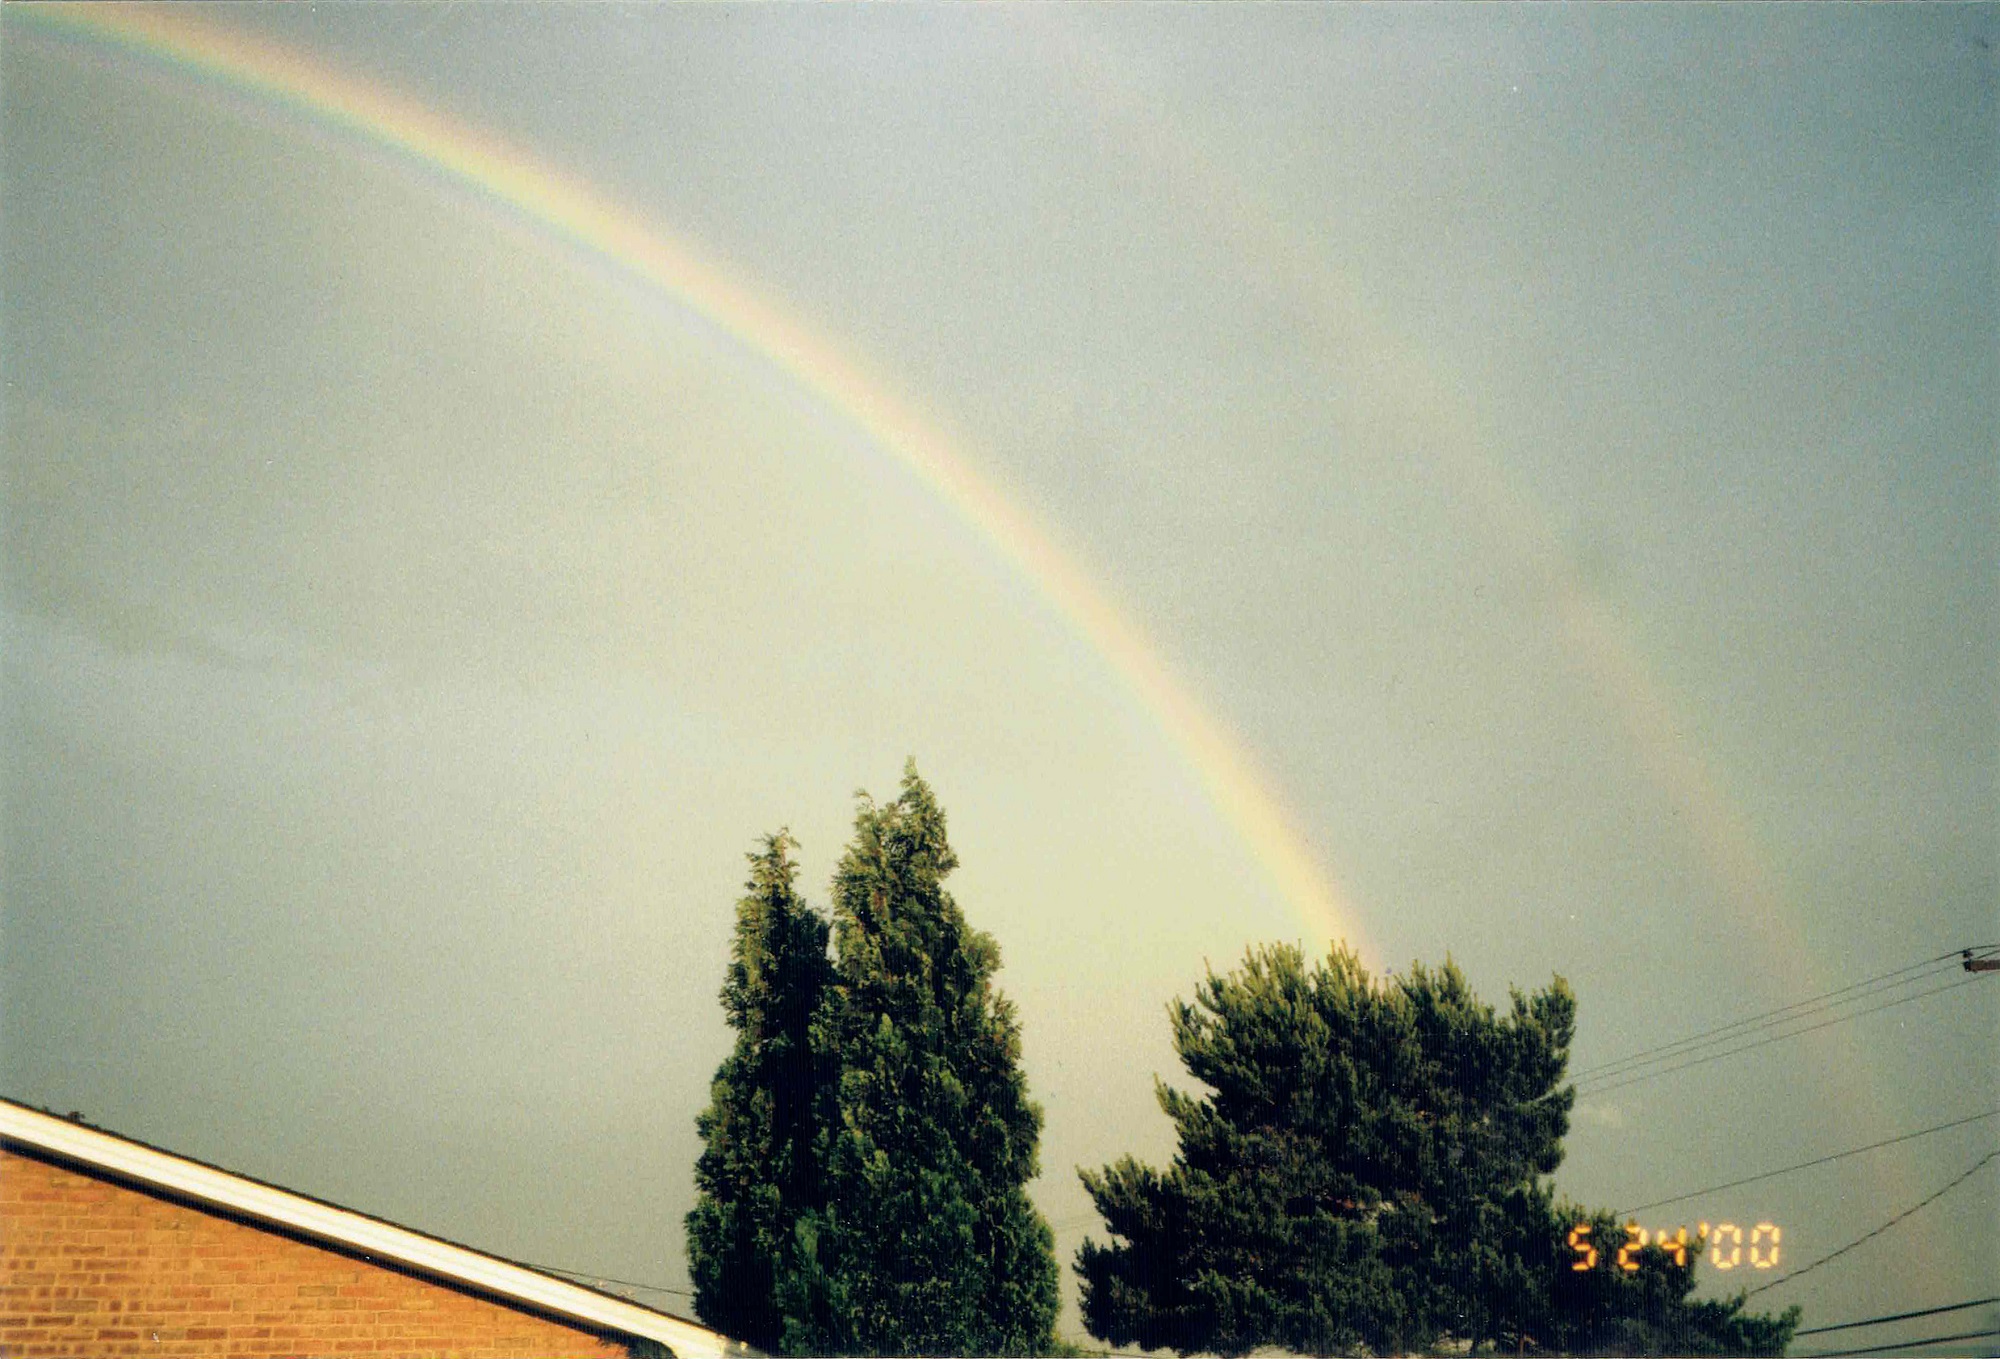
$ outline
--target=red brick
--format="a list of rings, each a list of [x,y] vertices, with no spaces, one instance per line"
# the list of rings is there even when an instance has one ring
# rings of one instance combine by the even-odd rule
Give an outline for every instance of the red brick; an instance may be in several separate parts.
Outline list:
[[[581,1331],[493,1302],[39,1160],[0,1153],[0,1351],[52,1355],[138,1353],[179,1356],[355,1353],[481,1359],[530,1353],[556,1359],[622,1359],[625,1350]]]

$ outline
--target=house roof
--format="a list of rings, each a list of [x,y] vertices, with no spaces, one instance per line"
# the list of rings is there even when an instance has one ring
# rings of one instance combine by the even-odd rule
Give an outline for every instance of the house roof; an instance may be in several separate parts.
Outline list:
[[[717,1359],[754,1353],[744,1346],[698,1324],[543,1272],[380,1219],[300,1194],[5,1099],[0,1099],[0,1141],[258,1222],[274,1225],[297,1235],[391,1263],[403,1269],[593,1329],[658,1341],[680,1359]]]

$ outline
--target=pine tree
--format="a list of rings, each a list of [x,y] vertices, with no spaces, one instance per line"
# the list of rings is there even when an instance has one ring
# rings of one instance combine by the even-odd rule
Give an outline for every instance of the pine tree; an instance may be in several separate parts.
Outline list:
[[[1026,1354],[1051,1350],[1058,1287],[1051,1232],[1028,1199],[1024,1186],[1036,1174],[1041,1112],[1027,1097],[1015,1010],[991,985],[1000,955],[992,938],[970,926],[942,883],[958,862],[947,840],[944,812],[911,763],[896,800],[878,807],[863,795],[852,842],[839,865],[834,884],[839,1070],[834,1131],[827,1155],[827,1206],[803,1231],[813,1314],[828,1328],[799,1338],[816,1349],[883,1354]]]
[[[1127,1159],[1081,1177],[1118,1244],[1085,1243],[1077,1257],[1087,1329],[1111,1343],[1235,1354],[1268,1344],[1308,1353],[1407,1352],[1454,1341],[1556,1349],[1621,1345],[1782,1347],[1797,1319],[1742,1317],[1725,1304],[1689,1303],[1692,1273],[1582,1278],[1560,1252],[1568,1224],[1543,1179],[1558,1167],[1574,1091],[1560,1084],[1576,1017],[1574,998],[1560,978],[1532,997],[1515,992],[1505,1017],[1477,1000],[1453,964],[1373,983],[1350,950],[1336,948],[1324,966],[1308,968],[1296,947],[1253,949],[1240,971],[1207,981],[1171,1011],[1176,1049],[1190,1072],[1214,1092],[1199,1098],[1159,1085],[1159,1099],[1179,1131],[1179,1154],[1164,1173]]]
[[[696,1166],[698,1200],[686,1221],[695,1310],[704,1322],[763,1351],[778,1352],[788,1347],[788,1313],[802,1293],[799,1252],[800,1223],[822,1204],[822,1146],[831,1115],[832,1082],[824,1027],[833,977],[827,950],[829,927],[796,893],[791,838],[780,831],[751,854],[747,893],[738,903],[732,958],[720,997],[737,1042],[713,1079],[710,1106],[696,1122],[704,1147]]]

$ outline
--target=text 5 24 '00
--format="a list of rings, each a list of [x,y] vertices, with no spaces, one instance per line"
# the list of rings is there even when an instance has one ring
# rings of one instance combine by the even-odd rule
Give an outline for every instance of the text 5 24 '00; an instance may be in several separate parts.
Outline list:
[[[1781,1228],[1771,1222],[1760,1222],[1750,1229],[1747,1241],[1743,1227],[1725,1222],[1714,1227],[1702,1222],[1691,1240],[1686,1226],[1676,1228],[1671,1236],[1665,1228],[1651,1233],[1634,1222],[1625,1225],[1626,1241],[1618,1247],[1615,1262],[1618,1268],[1632,1273],[1640,1268],[1636,1253],[1650,1244],[1668,1253],[1676,1265],[1686,1266],[1690,1249],[1698,1253],[1706,1242],[1709,1262],[1718,1270],[1730,1270],[1746,1263],[1754,1269],[1771,1269],[1779,1264],[1782,1238]],[[1600,1253],[1591,1240],[1592,1225],[1585,1223],[1573,1227],[1567,1237],[1568,1246],[1580,1256],[1570,1267],[1575,1271],[1588,1271],[1596,1266]]]

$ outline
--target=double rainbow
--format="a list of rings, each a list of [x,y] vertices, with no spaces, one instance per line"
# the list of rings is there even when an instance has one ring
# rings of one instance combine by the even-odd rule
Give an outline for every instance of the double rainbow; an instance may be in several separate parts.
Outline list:
[[[985,477],[947,437],[853,359],[689,247],[588,185],[491,136],[379,86],[343,74],[284,48],[181,12],[128,6],[7,6],[7,20],[113,47],[398,154],[669,298],[763,359],[892,456],[1025,576],[1109,666],[1182,756],[1205,793],[1312,935],[1368,948],[1355,913],[1238,743],[1173,675],[1148,637],[1082,568]],[[1366,346],[1370,379],[1399,396],[1374,412],[1427,448],[1449,481],[1498,527],[1515,556],[1550,586],[1553,620],[1570,653],[1618,719],[1651,779],[1686,818],[1685,827],[1751,935],[1811,989],[1821,970],[1805,942],[1798,905],[1716,774],[1690,743],[1673,697],[1647,666],[1612,608],[1574,567],[1546,515],[1485,452],[1468,404],[1404,349],[1296,226],[1204,148],[1145,110],[1116,107],[1141,98],[1099,55],[1053,38],[1061,60],[1083,64],[1107,116],[1144,117],[1151,135],[1140,143],[1215,200],[1234,205],[1232,222],[1245,249],[1333,318],[1350,354]],[[1873,1076],[1852,1063],[1829,1062],[1824,1074],[1837,1103],[1866,1102]],[[1876,1171],[1886,1195],[1907,1197],[1907,1166],[1882,1165]]]

